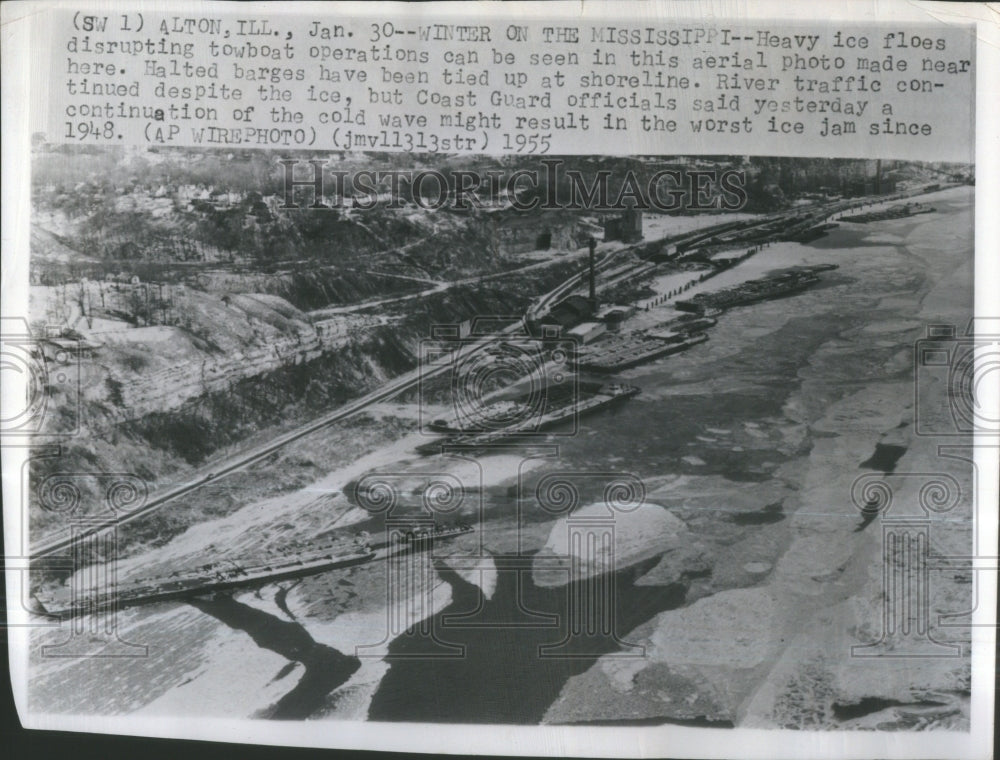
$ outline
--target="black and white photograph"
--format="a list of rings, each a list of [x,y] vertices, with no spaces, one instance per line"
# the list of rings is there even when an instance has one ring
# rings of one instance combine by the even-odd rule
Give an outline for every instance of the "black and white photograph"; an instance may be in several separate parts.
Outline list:
[[[38,710],[457,722],[673,722],[724,726],[962,728],[970,674],[959,618],[972,604],[961,556],[970,544],[970,462],[937,458],[935,432],[960,434],[976,417],[961,363],[913,365],[911,349],[962,356],[972,315],[974,166],[900,162],[732,157],[568,157],[553,165],[571,178],[555,188],[508,180],[537,169],[537,160],[437,159],[403,155],[332,159],[345,181],[316,198],[312,164],[278,164],[269,153],[86,151],[38,144],[33,155],[32,318],[49,378],[64,371],[38,435],[68,433],[63,454],[31,460],[31,528],[41,557],[60,556],[65,523],[115,525],[74,547],[93,563],[69,576],[55,567],[31,579],[40,614],[87,612],[83,631],[41,630],[28,695]],[[434,195],[392,197],[389,185],[351,193],[361,172],[416,179]],[[495,176],[501,193],[461,196],[442,182],[456,175]],[[608,210],[537,210],[549,193],[567,207],[590,191],[606,197]],[[680,210],[660,211],[640,193],[663,171],[659,196]],[[893,510],[893,495],[910,489],[922,508]],[[900,572],[896,589],[883,583],[883,552]],[[639,198],[617,212],[618,195],[634,188]],[[67,661],[60,650],[112,655]]]
[[[129,53],[127,34],[102,38],[101,16],[64,15],[71,46],[52,53],[51,81],[74,85],[49,97],[67,114],[32,121],[18,181],[22,311],[3,310],[4,382],[17,373],[18,396],[4,395],[3,467],[10,658],[20,719],[36,728],[409,751],[542,754],[766,755],[770,735],[786,743],[772,756],[837,756],[841,745],[888,756],[989,756],[993,657],[996,558],[983,557],[984,537],[996,536],[995,471],[999,313],[984,294],[977,216],[983,212],[973,124],[952,132],[948,150],[895,148],[939,131],[940,112],[921,126],[887,102],[966,76],[976,55],[954,49],[956,33],[871,32],[864,40],[813,22],[826,39],[765,30],[744,36],[748,60],[711,63],[704,95],[672,114],[670,85],[643,80],[618,103],[626,74],[582,74],[573,108],[517,100],[537,72],[575,71],[574,51],[526,74],[486,61],[501,29],[509,46],[530,32],[505,24],[404,31],[370,45],[368,101],[333,100],[352,89],[296,76],[295,33],[273,21],[197,21],[200,4]],[[650,28],[625,32],[606,26],[580,31],[582,67],[664,78],[676,66],[645,48],[688,43]],[[256,106],[284,128],[212,127],[227,77],[210,66],[242,67],[236,41],[291,68],[263,67]],[[436,33],[446,44],[452,95],[436,93],[398,51],[432,49]],[[615,130],[674,131],[666,119],[725,136],[679,140],[624,151]],[[293,98],[315,100],[322,91],[330,129],[313,144]],[[512,112],[548,120],[484,150]],[[353,50],[328,20],[306,28],[310,45]],[[200,72],[183,46],[221,31],[205,49],[221,58]],[[542,29],[554,57],[578,38],[568,23]],[[741,38],[723,26],[690,48],[697,56]],[[608,151],[573,151],[572,130],[599,134]],[[824,43],[849,60],[844,77],[817,62]],[[408,96],[451,114],[416,123]],[[758,66],[801,83],[787,100]],[[898,74],[906,55],[931,60],[922,73]],[[111,24],[153,24],[127,10]],[[233,119],[256,119],[244,98]],[[149,97],[151,81],[180,89]]]

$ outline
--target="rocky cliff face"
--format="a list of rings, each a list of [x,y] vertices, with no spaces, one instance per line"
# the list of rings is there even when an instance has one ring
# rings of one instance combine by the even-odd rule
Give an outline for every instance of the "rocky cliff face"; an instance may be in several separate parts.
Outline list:
[[[159,369],[134,373],[116,367],[106,374],[113,384],[118,383],[121,389],[117,403],[122,419],[139,419],[149,414],[171,412],[193,399],[209,394],[228,391],[243,380],[265,375],[286,367],[308,363],[330,352],[340,350],[354,343],[363,343],[381,323],[378,319],[361,317],[353,319],[329,320],[311,326],[303,323],[302,329],[291,336],[277,336],[263,345],[250,345],[222,353],[215,352],[177,362]],[[103,398],[107,399],[107,382]]]

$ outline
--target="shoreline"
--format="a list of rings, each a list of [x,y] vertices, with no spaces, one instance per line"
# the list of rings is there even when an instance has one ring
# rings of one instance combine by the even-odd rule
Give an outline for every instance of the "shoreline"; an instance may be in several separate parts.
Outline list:
[[[803,678],[804,651],[818,675],[830,664],[825,657],[846,642],[863,643],[870,632],[843,633],[845,621],[857,626],[877,617],[881,578],[877,525],[855,534],[858,518],[849,498],[851,480],[862,471],[859,465],[906,415],[905,351],[936,304],[966,303],[947,293],[967,272],[912,254],[914,262],[936,267],[916,305],[909,272],[892,270],[909,253],[905,243],[853,252],[859,262],[883,252],[885,261],[866,262],[859,272],[829,288],[729,311],[713,330],[713,339],[680,355],[623,373],[642,388],[644,376],[662,381],[615,414],[599,415],[561,450],[581,472],[593,446],[606,470],[637,469],[653,487],[647,499],[656,504],[669,492],[698,491],[707,505],[714,495],[704,489],[714,483],[720,494],[748,494],[733,512],[764,523],[740,525],[691,504],[698,525],[720,525],[707,545],[727,558],[714,564],[712,579],[691,579],[687,601],[636,626],[626,638],[648,642],[651,656],[644,669],[622,669],[599,658],[584,674],[567,679],[544,721],[603,721],[611,709],[681,716],[698,712],[741,725],[781,725],[781,719],[832,720],[831,715],[788,702],[789,681]],[[123,560],[126,570],[222,549],[239,552],[241,546],[273,546],[322,531],[324,525],[347,526],[368,518],[341,493],[351,478],[384,468],[413,478],[442,464],[413,455],[411,444],[423,438],[411,432],[295,490],[241,507],[225,517],[199,523],[164,546]],[[691,422],[714,429],[690,438],[692,462],[680,465],[657,449],[653,434],[641,443],[655,450],[617,463],[608,454],[614,442],[588,443],[593,435],[615,429],[646,410],[670,407],[682,398],[749,390],[736,401],[766,396],[785,370],[763,357],[764,375],[745,359],[771,335],[779,350],[782,340],[806,341],[791,358],[799,383],[765,424],[734,426],[698,419]],[[355,571],[310,579],[286,593],[285,603],[320,644],[340,649],[358,644],[357,636],[386,618],[384,578]],[[494,469],[483,487],[498,508],[489,512],[493,551],[513,550],[523,536],[540,545],[550,533],[551,521],[518,526],[502,515],[513,499],[505,488],[521,474],[520,465]],[[702,474],[704,452],[726,446],[750,447],[756,440],[762,453],[785,451],[779,461],[761,464],[762,483],[742,484],[717,473]],[[846,294],[856,303],[871,303],[880,309],[816,336],[799,336],[811,310]],[[367,663],[329,698],[345,697],[344,710],[358,717],[392,667],[380,660]],[[245,707],[272,704],[283,690],[264,681],[275,655],[240,650],[260,667],[235,679]],[[664,554],[647,575],[658,594],[676,571],[696,558]],[[149,615],[125,615],[125,631],[134,631],[172,614],[188,619],[192,611],[178,605]],[[923,441],[909,441],[897,469],[919,471],[930,455]],[[202,685],[184,690],[192,704],[214,705],[206,668],[189,676]],[[434,605],[424,613],[439,613],[453,600],[452,584],[434,575]],[[882,271],[891,276],[880,294],[851,291]],[[264,593],[245,592],[239,601],[284,614]],[[789,243],[799,257],[830,257],[829,250]],[[648,684],[667,684],[678,695],[665,703]],[[722,664],[734,658],[754,665],[747,669],[708,665],[714,656]],[[760,508],[776,500],[783,505],[776,521]],[[722,630],[749,632],[737,641],[717,639]],[[320,711],[326,720],[344,717],[337,707]],[[161,707],[181,697],[175,684]],[[53,686],[59,673],[45,667]],[[942,675],[929,668],[928,683]],[[534,469],[552,469],[543,458]],[[218,667],[231,656],[219,651]],[[537,473],[526,473],[529,490]],[[894,688],[882,672],[886,692]],[[810,684],[829,683],[828,674]],[[308,446],[324,445],[322,435]]]

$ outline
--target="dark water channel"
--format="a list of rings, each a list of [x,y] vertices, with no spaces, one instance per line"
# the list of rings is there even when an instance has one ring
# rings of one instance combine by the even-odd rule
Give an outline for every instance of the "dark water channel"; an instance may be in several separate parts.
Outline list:
[[[273,615],[240,602],[225,594],[219,594],[209,598],[191,598],[188,603],[233,629],[247,633],[259,647],[273,651],[304,666],[305,671],[294,688],[258,717],[277,719],[304,719],[321,707],[328,693],[347,681],[361,666],[358,658],[345,655],[333,648],[316,642],[300,624],[283,620]]]
[[[438,571],[453,588],[452,603],[432,618],[429,635],[402,635],[390,645],[388,661],[391,665],[371,703],[369,714],[371,720],[490,723],[539,723],[567,679],[587,670],[599,656],[620,650],[634,657],[643,653],[622,638],[632,629],[662,611],[682,604],[686,589],[681,583],[671,587],[635,585],[635,581],[657,562],[656,558],[598,579],[585,579],[557,588],[535,586],[526,557],[495,557],[498,572],[496,589],[488,600],[477,587],[444,568]],[[575,606],[606,582],[613,590],[613,613],[607,617],[611,633],[571,633]]]

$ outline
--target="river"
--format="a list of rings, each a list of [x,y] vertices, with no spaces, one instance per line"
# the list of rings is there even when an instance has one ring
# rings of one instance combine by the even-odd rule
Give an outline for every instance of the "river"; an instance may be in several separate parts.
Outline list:
[[[945,467],[912,431],[914,396],[913,346],[929,323],[952,323],[964,330],[972,303],[972,188],[957,188],[928,196],[937,213],[864,225],[845,224],[809,244],[775,243],[747,262],[748,272],[801,264],[837,263],[818,286],[792,296],[733,309],[722,315],[706,343],[619,375],[642,389],[638,397],[582,419],[575,435],[549,435],[531,445],[553,447],[521,467],[517,448],[505,452],[504,476],[490,476],[480,501],[473,490],[463,516],[481,521],[481,532],[432,560],[425,623],[388,637],[365,657],[356,647],[377,643],[389,600],[385,566],[353,568],[237,596],[241,608],[226,602],[158,605],[123,615],[123,632],[153,642],[150,658],[138,662],[63,663],[34,659],[31,704],[46,710],[119,712],[462,722],[682,722],[718,725],[833,725],[836,700],[853,704],[838,672],[853,667],[847,654],[827,665],[823,709],[788,694],[821,655],[795,637],[820,625],[820,612],[865,599],[861,612],[845,607],[826,629],[871,634],[855,617],[870,613],[880,577],[878,528],[850,502],[851,483],[863,471],[895,468],[905,473]],[[569,515],[539,509],[535,495],[545,477],[559,472],[576,481],[579,505],[603,501],[608,484],[624,477],[642,483],[646,503],[682,522],[682,540],[643,531],[635,512],[608,513],[629,546],[606,578],[615,635],[570,640],[558,657],[541,657],[539,648],[565,640],[574,600],[592,584],[541,585],[533,564]],[[867,681],[857,696],[906,703],[907,677],[867,665],[887,686]],[[254,518],[254,533],[288,522],[319,523],[314,499]],[[376,468],[404,473],[450,466],[442,458],[421,459],[398,448]],[[127,699],[108,694],[94,698],[110,678],[128,684]],[[955,680],[930,666],[919,677],[947,688]],[[254,537],[238,512],[229,523],[243,541]],[[476,570],[456,557],[481,551]],[[342,473],[343,486],[365,470],[357,466]],[[379,529],[355,516],[339,524]],[[614,659],[620,647],[644,656]],[[948,540],[960,547],[965,524]],[[945,601],[961,606],[962,593],[948,594]],[[750,632],[734,643],[734,631]]]

